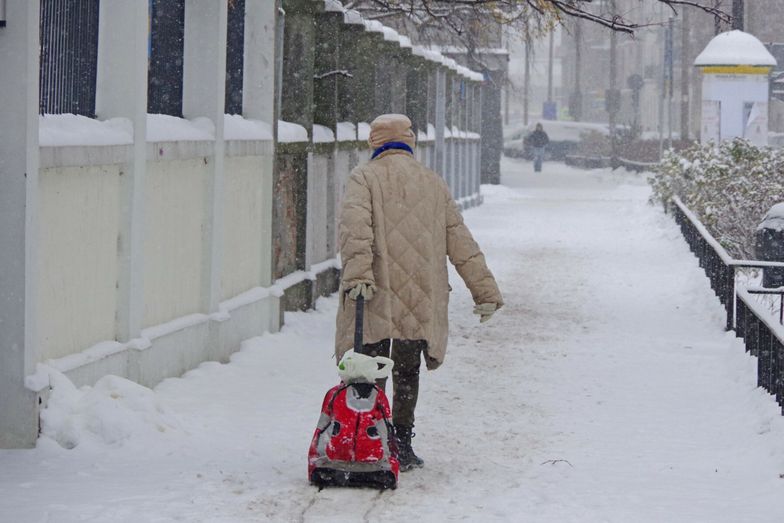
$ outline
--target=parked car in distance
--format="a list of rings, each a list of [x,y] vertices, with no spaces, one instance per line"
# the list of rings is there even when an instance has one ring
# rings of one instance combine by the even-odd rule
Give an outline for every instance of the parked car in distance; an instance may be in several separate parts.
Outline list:
[[[567,155],[575,154],[579,143],[585,134],[592,132],[598,132],[604,135],[609,135],[608,125],[604,123],[597,123],[566,121],[533,120],[527,125],[514,125],[507,127],[504,133],[504,144],[503,151],[506,156],[519,158],[532,159],[533,155],[532,148],[524,144],[524,137],[533,131],[537,123],[541,123],[550,140],[547,150],[546,159],[551,160],[564,160]]]

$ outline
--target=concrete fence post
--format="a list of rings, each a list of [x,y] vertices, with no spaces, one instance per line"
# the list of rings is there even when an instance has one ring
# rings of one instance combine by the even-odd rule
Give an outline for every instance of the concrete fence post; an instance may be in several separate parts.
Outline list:
[[[269,124],[274,136],[276,128],[276,108],[275,97],[269,94],[276,92],[276,77],[278,73],[276,65],[277,50],[276,41],[276,32],[278,17],[277,3],[269,0],[245,0],[245,32],[243,72],[243,116],[249,119],[262,121]],[[272,285],[272,211],[274,203],[274,179],[274,158],[272,167],[264,171],[262,180],[263,208],[261,250],[260,285],[266,287]]]
[[[146,160],[146,122],[148,83],[148,42],[149,4],[147,0],[102,0],[99,12],[99,32],[96,98],[96,116],[100,119],[122,117],[132,121],[133,139],[130,156],[126,164],[126,176],[121,176],[121,210],[118,249],[118,298],[116,320],[117,341],[125,342],[140,335],[144,310],[143,276],[144,272],[144,231]]]
[[[446,148],[445,137],[446,115],[447,79],[446,68],[442,66],[438,66],[435,72],[434,108],[435,138],[435,159],[434,170],[449,182],[446,162]]]
[[[339,67],[347,71],[351,76],[342,79],[339,84],[337,106],[337,122],[348,122],[353,123],[356,131],[356,124],[361,121],[365,121],[370,112],[367,108],[368,103],[366,94],[368,85],[372,83],[372,78],[367,78],[368,68],[366,64],[367,57],[363,56],[361,50],[365,36],[364,23],[357,12],[348,12],[344,17],[344,23],[340,25],[339,42]]]
[[[36,321],[38,273],[38,154],[39,2],[35,0],[6,0],[6,27],[0,27],[0,99],[0,129],[13,130],[5,133],[0,141],[0,264],[0,316],[2,323],[0,330],[0,448],[34,447],[38,433],[38,396],[25,387],[25,376],[33,373],[37,362],[37,330]]]
[[[205,218],[202,231],[202,311],[210,313],[217,312],[221,294],[221,281],[224,209],[224,118],[226,71],[227,2],[204,2],[200,0],[185,0],[185,39],[183,73],[183,114],[186,118],[207,117],[213,122],[215,129],[212,169],[205,188]]]

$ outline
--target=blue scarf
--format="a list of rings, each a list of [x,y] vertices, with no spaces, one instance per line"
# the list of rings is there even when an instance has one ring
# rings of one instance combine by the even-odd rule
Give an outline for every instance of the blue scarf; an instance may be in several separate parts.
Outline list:
[[[380,147],[374,150],[371,159],[375,159],[379,155],[387,150],[393,149],[397,149],[404,150],[413,155],[413,151],[411,147],[407,144],[402,142],[387,142]]]

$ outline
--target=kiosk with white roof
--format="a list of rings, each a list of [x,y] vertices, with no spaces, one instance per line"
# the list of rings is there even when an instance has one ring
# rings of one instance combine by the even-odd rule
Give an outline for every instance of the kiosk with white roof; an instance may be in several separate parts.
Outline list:
[[[711,141],[716,143],[737,137],[742,137],[757,145],[767,145],[768,133],[769,76],[772,67],[777,65],[776,60],[755,36],[741,31],[733,30],[715,36],[693,63],[703,72],[702,101],[701,142],[705,143]]]

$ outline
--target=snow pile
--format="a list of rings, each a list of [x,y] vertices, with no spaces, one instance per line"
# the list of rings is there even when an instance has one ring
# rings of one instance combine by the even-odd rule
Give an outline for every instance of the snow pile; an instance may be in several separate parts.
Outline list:
[[[53,368],[49,374],[52,391],[46,408],[41,413],[42,435],[53,440],[66,449],[71,449],[83,443],[94,443],[121,446],[132,438],[146,439],[151,435],[163,433],[177,428],[177,422],[161,406],[152,390],[130,381],[113,375],[104,376],[92,387],[77,389],[67,377]]]
[[[695,66],[747,65],[748,66],[777,66],[777,61],[759,40],[751,34],[737,30],[733,30],[716,35],[697,57],[694,63]]]
[[[133,129],[132,122],[125,118],[115,118],[103,121],[73,114],[47,114],[39,116],[39,145],[43,147],[76,146],[96,146],[127,145],[133,143]]]
[[[779,231],[784,231],[784,202],[776,204],[769,210],[760,226],[759,224],[758,230],[764,228]],[[780,196],[784,197],[784,195]]]
[[[232,115],[226,114],[224,117],[224,136],[225,140],[257,140],[261,141],[268,140],[272,140],[272,131],[269,123],[257,120],[246,119],[239,115]]]
[[[329,128],[325,126],[317,124],[314,124],[313,129],[313,139],[314,143],[331,143],[335,141],[335,136],[333,131]]]
[[[494,202],[508,202],[512,200],[519,199],[520,195],[519,191],[510,188],[504,185],[496,184],[482,184],[480,187],[480,193],[482,196],[490,199]]]
[[[286,143],[301,142],[307,142],[309,139],[307,130],[301,125],[280,120],[278,122],[278,142]]]
[[[147,114],[147,142],[203,141],[214,140],[215,136],[215,127],[213,123],[209,118],[203,117],[198,117],[191,120],[163,114]]]

